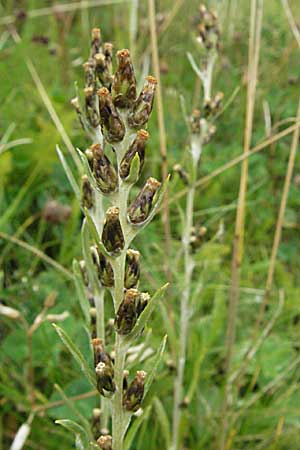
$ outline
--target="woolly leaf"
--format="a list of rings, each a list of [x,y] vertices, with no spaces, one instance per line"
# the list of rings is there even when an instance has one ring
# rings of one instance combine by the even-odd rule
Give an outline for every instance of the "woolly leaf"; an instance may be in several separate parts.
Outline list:
[[[78,261],[75,258],[73,261],[73,266],[74,280],[76,289],[80,304],[85,320],[88,326],[90,323],[90,312],[89,314],[90,306],[87,297],[86,292],[86,288],[83,282],[83,280]]]
[[[58,145],[57,144],[56,149],[57,153],[65,172],[69,182],[75,194],[75,195],[79,201],[81,200],[81,196],[80,189],[75,179],[70,167],[65,158]]]
[[[52,324],[62,341],[68,349],[69,351],[77,362],[90,383],[95,389],[96,387],[96,380],[94,374],[89,367],[87,362],[82,354],[78,348],[76,347],[71,339],[64,330],[55,324]]]

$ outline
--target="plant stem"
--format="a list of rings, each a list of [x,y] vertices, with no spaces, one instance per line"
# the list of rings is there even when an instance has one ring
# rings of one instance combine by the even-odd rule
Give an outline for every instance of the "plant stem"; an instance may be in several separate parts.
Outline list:
[[[122,398],[123,394],[123,375],[126,352],[124,347],[122,344],[122,337],[116,332],[115,341],[115,352],[114,373],[114,377],[116,388],[112,403],[112,425],[113,447],[114,450],[122,450],[123,446],[123,439],[125,430],[124,427],[124,414]],[[115,280],[114,297],[114,301],[115,313],[116,313],[123,298],[126,249],[124,249],[121,254],[113,263],[113,267]]]
[[[126,353],[126,348],[122,343],[122,337],[116,332],[115,339],[115,350],[114,373],[114,379],[116,387],[116,391],[113,397],[112,404],[112,435],[113,441],[112,446],[114,450],[123,450],[123,440],[126,429],[124,417],[123,400],[123,375]],[[119,209],[119,217],[124,236],[125,244],[121,253],[117,258],[110,260],[113,268],[115,284],[113,292],[114,308],[116,314],[124,296],[124,288],[125,266],[127,249],[129,244],[127,233],[128,228],[127,219],[127,206],[129,187],[122,180],[119,175],[119,188],[114,199],[114,203]],[[128,140],[125,138],[122,144],[122,148],[118,149],[117,156],[118,174],[120,162],[128,146]]]
[[[188,333],[188,327],[190,312],[189,305],[191,281],[194,266],[193,259],[190,253],[190,243],[191,231],[193,224],[193,219],[194,201],[195,189],[194,183],[188,191],[185,220],[185,228],[182,241],[184,256],[184,288],[181,299],[180,312],[180,332],[177,376],[175,381],[174,390],[173,426],[173,437],[172,450],[177,450],[179,443],[179,430],[181,415],[181,404],[183,397],[183,386],[186,357],[186,353]]]
[[[125,353],[124,349],[122,345],[122,339],[120,335],[116,333],[115,350],[115,362],[114,369],[116,389],[114,396],[112,405],[113,409],[112,420],[113,442],[113,450],[123,450],[124,425],[124,417],[122,397],[123,389],[123,374],[125,359]]]

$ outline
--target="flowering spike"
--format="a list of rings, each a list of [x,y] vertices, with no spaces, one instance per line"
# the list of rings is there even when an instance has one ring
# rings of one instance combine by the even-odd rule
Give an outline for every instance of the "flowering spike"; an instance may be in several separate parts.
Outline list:
[[[125,154],[121,162],[119,172],[122,179],[126,179],[129,176],[131,164],[133,160],[135,155],[138,154],[140,162],[139,173],[140,174],[142,170],[144,164],[146,143],[149,137],[149,133],[142,129],[137,132],[137,136]]]
[[[100,114],[102,131],[105,137],[109,143],[120,142],[124,138],[125,132],[125,127],[112,101],[112,99],[108,89],[104,87],[98,91],[99,103],[99,110]]]
[[[146,372],[142,371],[137,371],[134,379],[127,390],[124,396],[123,401],[123,405],[126,410],[136,412],[140,408],[141,404],[144,394],[144,387],[146,375]]]
[[[152,208],[153,200],[161,185],[161,183],[154,178],[150,177],[146,183],[137,197],[130,207],[128,213],[129,218],[132,223],[137,224],[143,223],[147,219]]]
[[[148,122],[153,107],[154,97],[157,81],[153,76],[146,77],[146,82],[139,96],[133,105],[132,110],[128,117],[128,122],[131,127],[136,128],[140,128]]]
[[[113,101],[116,106],[120,108],[125,108],[130,106],[135,101],[136,97],[136,80],[132,63],[131,64],[130,54],[129,50],[124,49],[117,52],[118,63],[118,67],[113,79],[112,88],[112,95]]]
[[[200,5],[199,9],[200,15],[200,22],[197,27],[198,36],[197,39],[199,42],[207,51],[216,50],[218,51],[220,47],[220,32],[218,22],[218,18],[216,12],[212,10],[208,10],[204,5]]]
[[[106,217],[103,229],[102,236],[102,241],[107,251],[113,253],[114,255],[118,255],[124,247],[124,237],[119,218],[119,208],[115,207],[110,207],[106,213]]]

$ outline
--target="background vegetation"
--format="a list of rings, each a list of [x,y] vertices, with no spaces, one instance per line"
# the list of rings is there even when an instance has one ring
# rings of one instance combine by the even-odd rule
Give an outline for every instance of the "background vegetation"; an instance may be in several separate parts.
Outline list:
[[[74,413],[53,386],[58,383],[68,397],[85,395],[74,401],[74,406],[88,418],[98,401],[74,361],[66,351],[48,320],[44,321],[31,336],[27,328],[42,311],[45,299],[51,295],[57,299],[47,314],[70,313],[62,325],[82,350],[87,351],[88,343],[75,290],[69,272],[73,258],[81,255],[80,230],[81,214],[55,151],[56,144],[67,150],[58,128],[61,123],[74,146],[84,148],[87,144],[68,99],[74,96],[74,81],[83,84],[82,64],[88,53],[90,28],[100,26],[105,39],[113,42],[116,48],[132,48],[137,69],[151,62],[151,51],[147,0],[139,1],[136,36],[134,32],[134,2],[102,1],[105,5],[92,7],[93,1],[81,1],[81,8],[66,12],[49,8],[39,15],[35,11],[66,2],[9,0],[0,2],[0,90],[1,106],[0,129],[0,249],[1,303],[20,311],[26,322],[2,316],[0,366],[1,416],[0,449],[8,449],[19,427],[30,417],[32,428],[24,449],[73,449],[73,436],[53,423],[55,419],[73,417]],[[226,449],[299,449],[300,406],[299,349],[300,327],[299,246],[300,176],[298,155],[290,189],[272,289],[262,327],[267,335],[240,380],[230,411],[234,418]],[[231,280],[231,258],[240,174],[240,163],[201,185],[197,192],[195,216],[200,224],[207,226],[209,238],[197,254],[198,269],[194,284],[200,287],[190,328],[185,386],[190,402],[184,411],[181,428],[185,449],[215,449],[221,420],[224,389],[224,364],[228,298]],[[239,368],[245,351],[249,345],[264,293],[274,234],[292,137],[290,133],[251,157],[249,161],[249,177],[246,207],[245,250],[242,266],[236,342],[233,361],[234,369]],[[297,110],[300,84],[299,49],[280,1],[265,0],[252,143],[252,147],[293,124]],[[197,0],[177,1],[165,0],[157,3],[157,24],[169,169],[182,160],[188,149],[188,132],[182,112],[180,96],[184,97],[186,110],[190,113],[199,100],[196,77],[186,57],[186,51],[198,55],[192,29],[198,5]],[[247,65],[250,2],[210,2],[219,9],[222,26],[223,46],[215,78],[215,89],[225,92],[225,104],[235,91],[234,99],[219,118],[217,133],[202,156],[202,177],[210,174],[242,153],[245,122]],[[169,441],[173,386],[172,355],[178,320],[178,292],[182,284],[180,274],[182,269],[178,251],[180,244],[180,206],[184,206],[184,197],[175,198],[185,187],[175,175],[169,189],[172,248],[171,265],[174,280],[164,303],[174,324],[162,367],[144,406],[152,405],[135,437],[132,449],[150,450],[167,447]],[[160,214],[135,243],[143,255],[142,286],[152,292],[164,283],[166,276],[165,237],[161,218]],[[156,107],[151,119],[145,178],[150,174],[158,177],[162,174]],[[166,332],[170,334],[170,324],[158,309],[152,323],[155,329],[149,345],[156,348]],[[300,4],[294,0],[290,4],[295,19],[300,18]],[[268,107],[274,128],[270,130],[266,124]],[[49,112],[53,107],[59,119],[56,126]],[[217,241],[209,241],[222,227]]]

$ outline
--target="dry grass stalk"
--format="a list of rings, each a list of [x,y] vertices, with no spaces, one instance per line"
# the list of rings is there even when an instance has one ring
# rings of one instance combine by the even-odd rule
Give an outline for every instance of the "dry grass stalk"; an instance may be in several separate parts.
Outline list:
[[[284,218],[289,192],[291,182],[294,168],[297,150],[299,143],[300,127],[299,124],[294,133],[290,151],[286,174],[283,188],[281,200],[276,226],[272,248],[271,256],[269,266],[267,279],[265,289],[265,294],[261,306],[259,314],[255,328],[258,329],[262,321],[273,282],[275,268],[279,245],[280,243]],[[300,119],[300,100],[299,103],[297,115],[297,119]]]
[[[222,417],[222,421],[219,450],[224,450],[228,428],[228,420],[229,400],[231,387],[228,382],[231,369],[231,365],[236,333],[237,310],[239,299],[240,270],[243,254],[245,218],[248,171],[248,157],[242,162],[240,185],[233,246],[232,269],[231,287],[229,297],[229,302],[227,326],[226,339],[226,350],[225,365],[226,377]],[[260,47],[260,40],[262,23],[263,7],[263,0],[251,0],[251,12],[248,61],[248,81],[247,98],[246,121],[244,141],[244,153],[249,153],[251,143],[257,76]]]
[[[160,150],[162,161],[162,176],[164,180],[167,178],[168,174],[167,147],[165,125],[164,120],[163,99],[160,75],[160,68],[157,39],[156,22],[155,4],[154,0],[148,0],[149,19],[151,36],[151,45],[153,65],[154,74],[157,80],[157,102],[158,124],[159,130]],[[166,193],[163,202],[163,218],[165,237],[166,259],[166,272],[168,277],[168,281],[171,282],[172,276],[170,267],[171,245],[171,235],[169,213],[169,202],[168,193]]]
[[[201,178],[195,183],[195,187],[198,188],[205,185],[219,175],[243,161],[249,158],[264,149],[268,147],[272,144],[294,132],[298,127],[298,121],[297,123],[276,134],[257,145],[248,151],[243,153],[217,169],[216,169],[211,173]],[[169,200],[169,205],[186,195],[188,190],[185,188],[180,191],[176,194]]]

